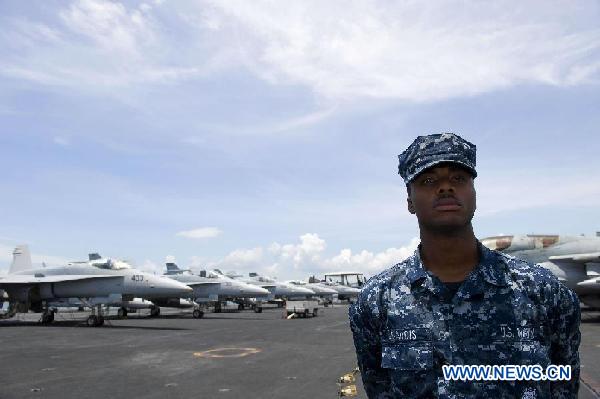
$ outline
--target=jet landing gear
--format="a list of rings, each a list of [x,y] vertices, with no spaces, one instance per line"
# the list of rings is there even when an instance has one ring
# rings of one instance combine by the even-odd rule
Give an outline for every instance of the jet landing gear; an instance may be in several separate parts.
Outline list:
[[[55,311],[54,309],[45,309],[41,317],[41,323],[45,325],[52,323],[54,321]]]
[[[103,314],[102,309],[102,305],[97,305],[97,308],[92,307],[92,314],[88,317],[86,321],[86,325],[89,327],[99,327],[103,325],[105,320]]]
[[[122,307],[118,309],[117,314],[118,318],[121,319],[127,318],[128,312],[126,308],[124,307]]]
[[[204,312],[202,310],[198,309],[194,309],[192,313],[192,316],[197,319],[199,319],[203,317],[204,316]]]
[[[160,307],[158,306],[154,306],[150,308],[150,316],[153,317],[158,317],[160,314]]]

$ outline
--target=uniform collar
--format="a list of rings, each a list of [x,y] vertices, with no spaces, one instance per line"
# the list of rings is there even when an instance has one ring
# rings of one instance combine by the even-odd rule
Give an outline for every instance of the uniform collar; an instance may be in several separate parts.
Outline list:
[[[467,277],[464,282],[459,291],[461,297],[467,298],[484,293],[487,288],[483,282],[496,286],[501,287],[508,285],[506,265],[500,258],[498,254],[484,246],[477,240],[478,249],[480,253],[480,262]],[[441,291],[439,280],[427,272],[421,260],[419,246],[409,260],[407,275],[408,280],[412,286],[418,286],[422,289],[427,289],[437,294]]]

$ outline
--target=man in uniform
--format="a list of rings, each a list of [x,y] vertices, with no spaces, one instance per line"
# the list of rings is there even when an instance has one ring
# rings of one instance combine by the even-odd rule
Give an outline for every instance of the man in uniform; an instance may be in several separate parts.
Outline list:
[[[578,389],[579,377],[580,310],[577,296],[546,269],[484,247],[475,237],[471,222],[475,209],[475,145],[452,133],[445,133],[418,137],[399,157],[399,172],[407,186],[409,212],[418,218],[421,243],[413,255],[369,280],[360,293],[357,303],[349,308],[350,323],[364,386],[369,398],[576,398]],[[567,365],[571,367],[571,379],[567,381],[531,380],[503,381],[479,381],[445,380],[442,365],[540,365],[544,371],[548,365]]]

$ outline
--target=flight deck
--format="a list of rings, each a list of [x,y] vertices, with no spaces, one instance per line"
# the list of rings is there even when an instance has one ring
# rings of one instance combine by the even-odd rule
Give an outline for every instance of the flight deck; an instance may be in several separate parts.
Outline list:
[[[284,318],[285,309],[269,308],[260,313],[248,311],[220,313],[206,313],[203,319],[193,319],[188,312],[163,308],[159,318],[150,318],[143,313],[124,319],[109,318],[103,327],[93,328],[84,326],[87,313],[58,313],[52,325],[37,324],[40,314],[23,314],[9,320],[0,320],[0,399],[27,398],[224,398],[338,398],[338,380],[356,367],[355,353],[347,317],[348,305],[320,308],[318,317],[291,319]],[[600,398],[600,312],[583,312],[581,325],[582,337],[581,349],[582,379],[579,398]],[[357,374],[357,398],[367,398]]]

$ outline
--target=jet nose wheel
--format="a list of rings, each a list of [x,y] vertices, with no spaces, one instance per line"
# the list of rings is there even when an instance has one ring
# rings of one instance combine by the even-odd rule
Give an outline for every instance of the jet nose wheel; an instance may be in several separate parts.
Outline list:
[[[127,309],[123,308],[119,308],[117,312],[117,316],[121,319],[126,318],[128,314]]]
[[[198,319],[203,317],[204,316],[204,312],[198,309],[197,309],[193,311],[193,317]]]

